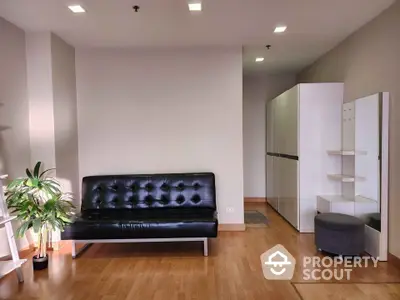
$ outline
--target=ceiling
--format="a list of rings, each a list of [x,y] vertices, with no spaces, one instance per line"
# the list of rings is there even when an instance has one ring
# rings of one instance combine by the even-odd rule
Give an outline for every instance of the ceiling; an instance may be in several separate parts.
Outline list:
[[[295,72],[307,66],[350,34],[372,19],[395,1],[393,0],[203,0],[203,11],[198,14],[192,14],[188,11],[187,0],[4,0],[0,0],[0,16],[28,31],[52,31],[76,47],[184,47],[207,46],[244,46],[244,72],[253,72],[262,71],[268,73]],[[66,7],[72,4],[81,4],[88,12],[82,15],[74,15]],[[277,24],[284,24],[289,27],[286,33],[278,35],[272,33]],[[255,63],[255,56],[265,56],[264,63]],[[141,5],[140,12],[136,13],[132,10],[132,5]],[[270,51],[264,47],[268,44],[273,45]]]

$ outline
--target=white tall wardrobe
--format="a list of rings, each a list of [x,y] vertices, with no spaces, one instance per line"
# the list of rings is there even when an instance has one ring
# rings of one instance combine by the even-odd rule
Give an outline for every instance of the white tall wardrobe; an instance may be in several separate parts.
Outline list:
[[[341,164],[336,161],[340,158],[326,154],[328,150],[341,148],[342,105],[343,101],[343,83],[313,83],[311,84],[299,84],[267,103],[267,154],[266,158],[267,196],[268,202],[292,225],[301,232],[314,232],[314,217],[316,213],[316,200],[318,194],[341,194],[341,183],[330,179],[325,175],[330,172],[341,173]]]

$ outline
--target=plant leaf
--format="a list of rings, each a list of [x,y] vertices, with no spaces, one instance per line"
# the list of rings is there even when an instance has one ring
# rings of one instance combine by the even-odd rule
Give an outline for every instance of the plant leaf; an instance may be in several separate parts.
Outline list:
[[[30,170],[27,168],[26,171],[27,176],[31,179],[33,178],[33,176]]]
[[[23,183],[25,179],[17,179],[13,180],[7,187],[7,190],[11,190],[17,186]]]
[[[17,230],[16,233],[19,238],[21,238],[25,235],[26,231],[30,228],[31,222],[32,221],[28,221],[24,222]]]
[[[32,186],[37,187],[39,186],[39,179],[34,177],[35,178],[31,179]]]
[[[34,177],[39,177],[39,171],[41,166],[41,162],[40,161],[38,162],[37,163],[34,168],[34,172],[33,173]]]
[[[43,226],[47,226],[49,230],[56,228],[61,231],[74,220],[75,208],[73,204],[74,196],[69,193],[63,193],[59,182],[55,178],[43,176],[51,169],[45,171],[38,177],[42,164],[38,161],[33,170],[33,174],[28,168],[26,171],[27,177],[17,179],[10,183],[5,193],[6,202],[8,207],[15,213],[22,224],[18,229],[17,233],[19,237],[23,236],[31,227],[37,233],[43,230]]]
[[[41,229],[42,225],[42,223],[40,219],[36,219],[34,220],[33,221],[33,229],[35,233],[39,233]]]
[[[39,177],[42,178],[43,176],[44,175],[49,172],[53,170],[55,170],[55,168],[51,168],[49,169],[48,169],[42,172]]]

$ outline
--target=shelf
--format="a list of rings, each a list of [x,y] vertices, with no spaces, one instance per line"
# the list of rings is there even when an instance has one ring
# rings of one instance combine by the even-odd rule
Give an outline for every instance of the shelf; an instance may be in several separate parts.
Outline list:
[[[17,262],[15,262],[11,260],[5,261],[0,261],[0,278],[6,275],[11,272],[17,268],[22,267],[20,266],[28,260],[24,259],[21,259]]]
[[[355,182],[356,181],[362,181],[366,179],[362,177],[356,177],[348,175],[338,174],[328,174],[328,177],[333,180],[341,181],[347,183]]]
[[[371,199],[360,196],[352,197],[354,198],[346,197],[345,197],[341,195],[320,195],[316,196],[330,202],[351,202],[358,203],[375,204],[378,202]]]
[[[378,201],[371,199],[361,196],[356,196],[354,199],[355,202],[360,203],[373,204],[377,204],[378,202]]]
[[[318,195],[318,197],[323,199],[329,202],[354,202],[355,199],[347,198],[340,195],[326,195],[328,196],[322,195]]]
[[[17,218],[16,216],[9,216],[7,217],[0,217],[0,225],[2,225],[13,220]]]
[[[353,199],[346,198],[340,195],[332,195],[328,196],[317,196],[317,211],[321,213],[341,213],[350,215],[354,215],[355,213],[355,202],[351,200]]]
[[[0,174],[0,179],[3,179],[1,180],[8,178],[8,175],[6,174],[2,174],[1,176]]]
[[[358,217],[365,220],[369,214],[379,212],[378,203],[377,201],[359,196],[353,197],[345,197],[341,195],[335,195],[323,196],[317,195],[317,211],[321,213],[339,213]]]
[[[367,151],[363,151],[349,150],[330,150],[326,152],[330,155],[336,155],[349,156],[362,155],[366,155],[367,153]]]

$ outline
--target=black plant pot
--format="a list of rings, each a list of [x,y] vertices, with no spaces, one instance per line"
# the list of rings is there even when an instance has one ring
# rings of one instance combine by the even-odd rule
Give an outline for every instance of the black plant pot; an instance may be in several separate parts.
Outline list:
[[[45,256],[47,257],[37,257],[37,255],[36,255],[32,257],[33,263],[33,269],[36,270],[42,270],[48,268],[48,255]]]

